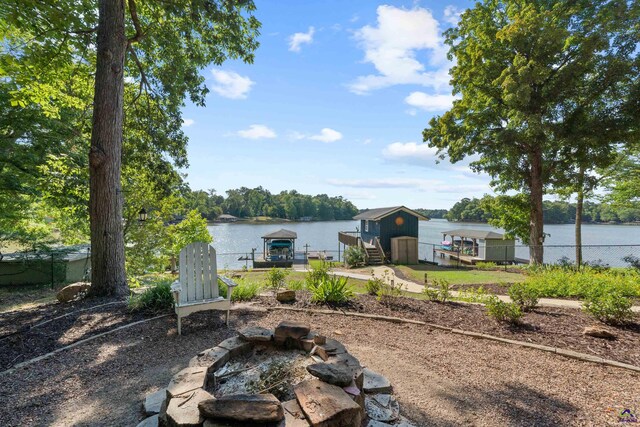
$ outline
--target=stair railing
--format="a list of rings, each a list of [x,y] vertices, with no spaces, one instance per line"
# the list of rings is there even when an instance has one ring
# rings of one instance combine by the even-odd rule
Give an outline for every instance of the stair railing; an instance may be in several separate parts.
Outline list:
[[[381,245],[379,238],[376,236],[373,241],[374,245],[379,253],[380,257],[381,257],[383,264],[386,264],[386,256],[384,251]]]

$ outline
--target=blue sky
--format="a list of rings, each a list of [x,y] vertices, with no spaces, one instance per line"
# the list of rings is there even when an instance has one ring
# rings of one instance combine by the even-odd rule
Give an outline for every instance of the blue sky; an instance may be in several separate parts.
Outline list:
[[[257,1],[257,16],[263,25],[254,64],[229,61],[221,67],[210,67],[202,71],[211,90],[205,108],[187,105],[183,111],[185,133],[189,136],[187,180],[192,189],[216,189],[221,195],[230,188],[262,186],[274,193],[291,188],[307,194],[325,194],[345,197],[361,208],[401,205],[417,208],[447,208],[463,197],[481,196],[490,192],[488,177],[472,173],[465,164],[436,163],[435,151],[422,142],[421,132],[431,117],[448,110],[452,98],[447,75],[450,66],[441,33],[455,23],[459,12],[472,4],[465,1],[437,2],[307,1]]]

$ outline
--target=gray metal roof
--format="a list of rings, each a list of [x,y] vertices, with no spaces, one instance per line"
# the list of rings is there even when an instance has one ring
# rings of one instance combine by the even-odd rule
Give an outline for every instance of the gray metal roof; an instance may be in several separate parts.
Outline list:
[[[414,216],[418,217],[419,220],[427,220],[429,219],[420,214],[404,206],[394,206],[396,207],[391,207],[371,209],[366,210],[357,215],[352,219],[357,220],[373,220],[377,221],[398,211],[402,210]]]
[[[504,235],[502,234],[491,231],[483,230],[459,229],[454,229],[456,230],[445,231],[441,233],[452,236],[472,238],[490,240],[501,240],[505,239]]]
[[[261,237],[264,239],[297,239],[297,234],[296,232],[284,229],[280,229],[280,230],[270,233]]]

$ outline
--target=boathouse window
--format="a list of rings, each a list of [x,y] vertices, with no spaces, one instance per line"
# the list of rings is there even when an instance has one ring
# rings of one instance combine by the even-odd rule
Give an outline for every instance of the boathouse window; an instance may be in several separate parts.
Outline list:
[[[365,220],[364,226],[364,230],[365,232],[369,232],[369,221],[367,220]]]

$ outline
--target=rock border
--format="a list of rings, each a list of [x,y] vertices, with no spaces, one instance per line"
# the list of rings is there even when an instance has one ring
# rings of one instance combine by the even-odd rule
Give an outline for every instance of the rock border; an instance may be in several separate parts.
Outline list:
[[[577,360],[599,364],[607,366],[629,370],[635,372],[640,373],[640,367],[633,365],[570,350],[503,338],[491,335],[458,329],[420,321],[390,316],[376,315],[333,310],[315,309],[309,309],[290,307],[268,307],[267,310],[278,310],[302,312],[317,314],[336,315],[340,315],[365,318],[399,323],[415,324],[445,331],[456,334],[494,341],[538,350],[559,355]]]
[[[165,393],[156,415],[154,410],[145,411],[151,416],[141,422],[140,426],[153,425],[179,427],[236,425],[281,427],[285,425],[319,427],[335,425],[360,427],[363,421],[368,421],[367,425],[392,426],[399,422],[401,426],[413,427],[410,423],[400,415],[400,407],[393,394],[393,389],[388,379],[362,366],[339,341],[314,333],[308,323],[284,320],[274,329],[253,326],[247,327],[213,347],[200,352],[189,361],[189,366],[175,374],[166,388],[148,395],[144,402],[152,401],[159,394]],[[301,351],[317,363],[307,366],[307,370],[313,377],[291,384],[295,399],[280,402],[272,393],[256,394],[230,394],[216,398],[209,393],[210,385],[226,375],[218,376],[219,369],[235,358],[250,355],[260,348],[269,348]]]

